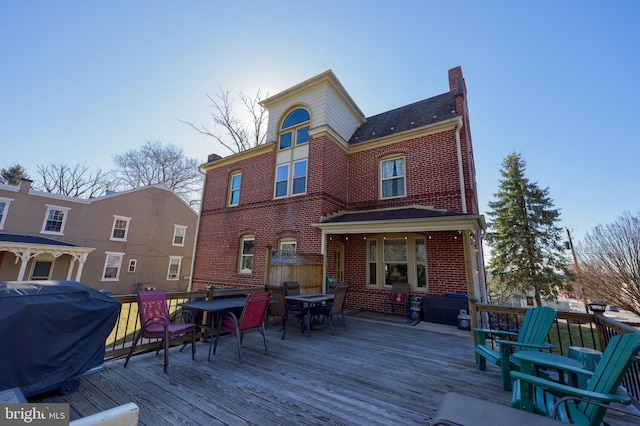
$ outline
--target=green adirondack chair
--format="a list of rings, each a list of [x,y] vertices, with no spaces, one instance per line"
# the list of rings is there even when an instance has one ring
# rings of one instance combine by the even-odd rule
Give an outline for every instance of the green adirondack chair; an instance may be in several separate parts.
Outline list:
[[[527,310],[519,333],[506,331],[475,328],[473,330],[478,336],[478,344],[475,349],[477,356],[478,369],[486,371],[486,359],[501,368],[503,390],[511,391],[511,383],[510,370],[519,370],[520,366],[519,361],[511,356],[512,352],[523,351],[538,351],[554,347],[545,341],[556,318],[556,311],[548,307],[538,307]],[[499,339],[494,342],[499,345],[499,352],[486,344],[486,334],[509,337],[517,337],[517,341]]]
[[[560,419],[564,422],[583,426],[596,426],[601,424],[610,403],[630,404],[631,398],[619,386],[623,378],[633,361],[639,361],[637,356],[640,349],[640,334],[634,333],[614,336],[609,343],[594,372],[562,364],[546,365],[570,373],[590,375],[586,388],[582,389],[562,384],[539,377],[512,370],[511,375],[514,380],[514,394],[519,393],[513,399],[517,408]]]

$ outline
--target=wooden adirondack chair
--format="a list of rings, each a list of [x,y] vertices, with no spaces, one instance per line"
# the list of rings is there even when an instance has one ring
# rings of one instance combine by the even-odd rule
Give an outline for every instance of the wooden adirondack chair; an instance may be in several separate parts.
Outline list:
[[[473,332],[477,333],[479,343],[475,349],[477,356],[478,369],[486,371],[486,359],[501,368],[502,380],[502,386],[504,390],[511,391],[511,380],[510,373],[511,369],[519,370],[519,361],[511,356],[512,352],[523,351],[536,351],[553,348],[551,344],[545,342],[556,317],[556,311],[548,307],[538,307],[527,310],[519,333],[497,330],[474,328]],[[507,340],[494,340],[499,346],[499,352],[486,344],[487,334],[509,337],[517,337],[517,341]]]
[[[593,426],[601,424],[610,403],[618,403],[629,404],[632,399],[618,387],[633,361],[638,361],[638,353],[640,349],[640,334],[634,333],[614,336],[610,341],[600,361],[593,372],[560,364],[542,365],[570,373],[590,375],[586,388],[582,389],[562,384],[539,377],[515,371],[510,372],[514,380],[514,392],[519,394],[512,399],[518,402],[513,405],[524,410],[557,418],[565,422],[580,425]]]

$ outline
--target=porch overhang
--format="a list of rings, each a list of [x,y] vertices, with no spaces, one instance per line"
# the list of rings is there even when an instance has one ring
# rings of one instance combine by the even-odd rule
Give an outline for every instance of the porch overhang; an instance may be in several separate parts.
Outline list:
[[[475,215],[449,212],[417,206],[410,207],[339,213],[325,218],[320,222],[312,225],[318,228],[325,234],[363,234],[386,233],[456,231],[483,232],[486,228],[486,224],[482,215]]]
[[[76,281],[80,281],[83,266],[86,261],[88,255],[96,249],[94,248],[77,246],[73,244],[38,236],[11,234],[0,234],[0,252],[8,252],[13,253],[16,257],[16,263],[20,261],[21,265],[17,280],[21,282],[24,278],[26,265],[29,260],[43,254],[48,254],[56,258],[64,255],[68,255],[72,257],[74,262],[78,260],[79,266],[76,275]],[[71,279],[73,263],[70,263],[67,275],[67,279]]]

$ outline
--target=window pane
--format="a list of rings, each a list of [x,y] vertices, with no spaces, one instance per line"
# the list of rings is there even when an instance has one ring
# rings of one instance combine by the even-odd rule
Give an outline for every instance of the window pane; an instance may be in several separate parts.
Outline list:
[[[279,149],[286,149],[291,147],[292,143],[292,132],[288,132],[280,135],[280,144]]]
[[[55,210],[51,209],[48,213],[48,217],[45,228],[46,231],[56,232],[60,232],[64,216],[64,212],[60,210]]]
[[[384,241],[384,256],[385,262],[400,262],[407,263],[407,247],[405,239],[388,239]]]
[[[236,190],[233,190],[231,194],[230,205],[238,205],[239,203],[240,191]]]
[[[422,288],[426,287],[426,266],[423,264],[418,264],[416,268],[417,276],[417,287],[422,287]]]
[[[305,193],[306,191],[306,178],[305,177],[301,178],[294,179],[293,184],[293,194],[298,194]]]
[[[251,271],[252,269],[252,264],[253,256],[243,256],[242,263],[242,270],[245,271]]]
[[[370,263],[369,266],[369,283],[372,284],[377,284],[377,267],[376,263]]]
[[[290,113],[283,122],[282,129],[286,129],[293,126],[303,123],[310,120],[310,116],[307,110],[302,108],[298,108]]]
[[[32,275],[32,279],[48,279],[52,263],[48,261],[36,261],[34,267]]]
[[[398,158],[400,159],[388,160],[382,162],[382,177],[387,178],[399,176],[404,176],[404,158]]]
[[[373,240],[369,240],[369,261],[372,262],[376,262],[377,260],[377,241]]]
[[[309,127],[307,126],[297,130],[296,139],[296,144],[298,145],[309,142]]]
[[[306,161],[301,161],[294,164],[294,173],[293,171],[294,178],[306,176],[307,172],[307,161],[305,160]]]
[[[382,182],[383,190],[383,197],[387,197],[402,196],[404,195],[404,178],[398,178],[386,180]]]
[[[390,263],[385,265],[385,282],[389,285],[395,282],[408,282],[407,273],[407,264],[402,264]]]
[[[245,254],[251,254],[251,256],[254,252],[255,240],[251,239],[252,240],[243,240],[243,249],[242,253]]]
[[[276,180],[279,181],[287,180],[288,178],[288,165],[278,166],[277,171]]]
[[[287,183],[285,180],[284,182],[280,182],[276,184],[276,192],[275,196],[278,197],[286,196],[287,194]]]
[[[240,188],[242,175],[241,174],[237,174],[232,177],[232,189],[238,189]]]

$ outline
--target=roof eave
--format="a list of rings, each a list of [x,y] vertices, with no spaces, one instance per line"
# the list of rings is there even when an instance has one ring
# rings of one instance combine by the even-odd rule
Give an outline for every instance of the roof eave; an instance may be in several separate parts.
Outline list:
[[[462,216],[454,216],[431,218],[407,219],[372,221],[360,221],[333,223],[314,223],[313,226],[329,234],[347,234],[380,233],[414,232],[445,231],[459,231],[466,230],[474,232],[482,231],[486,229],[486,225],[483,216],[479,215],[466,215]]]

